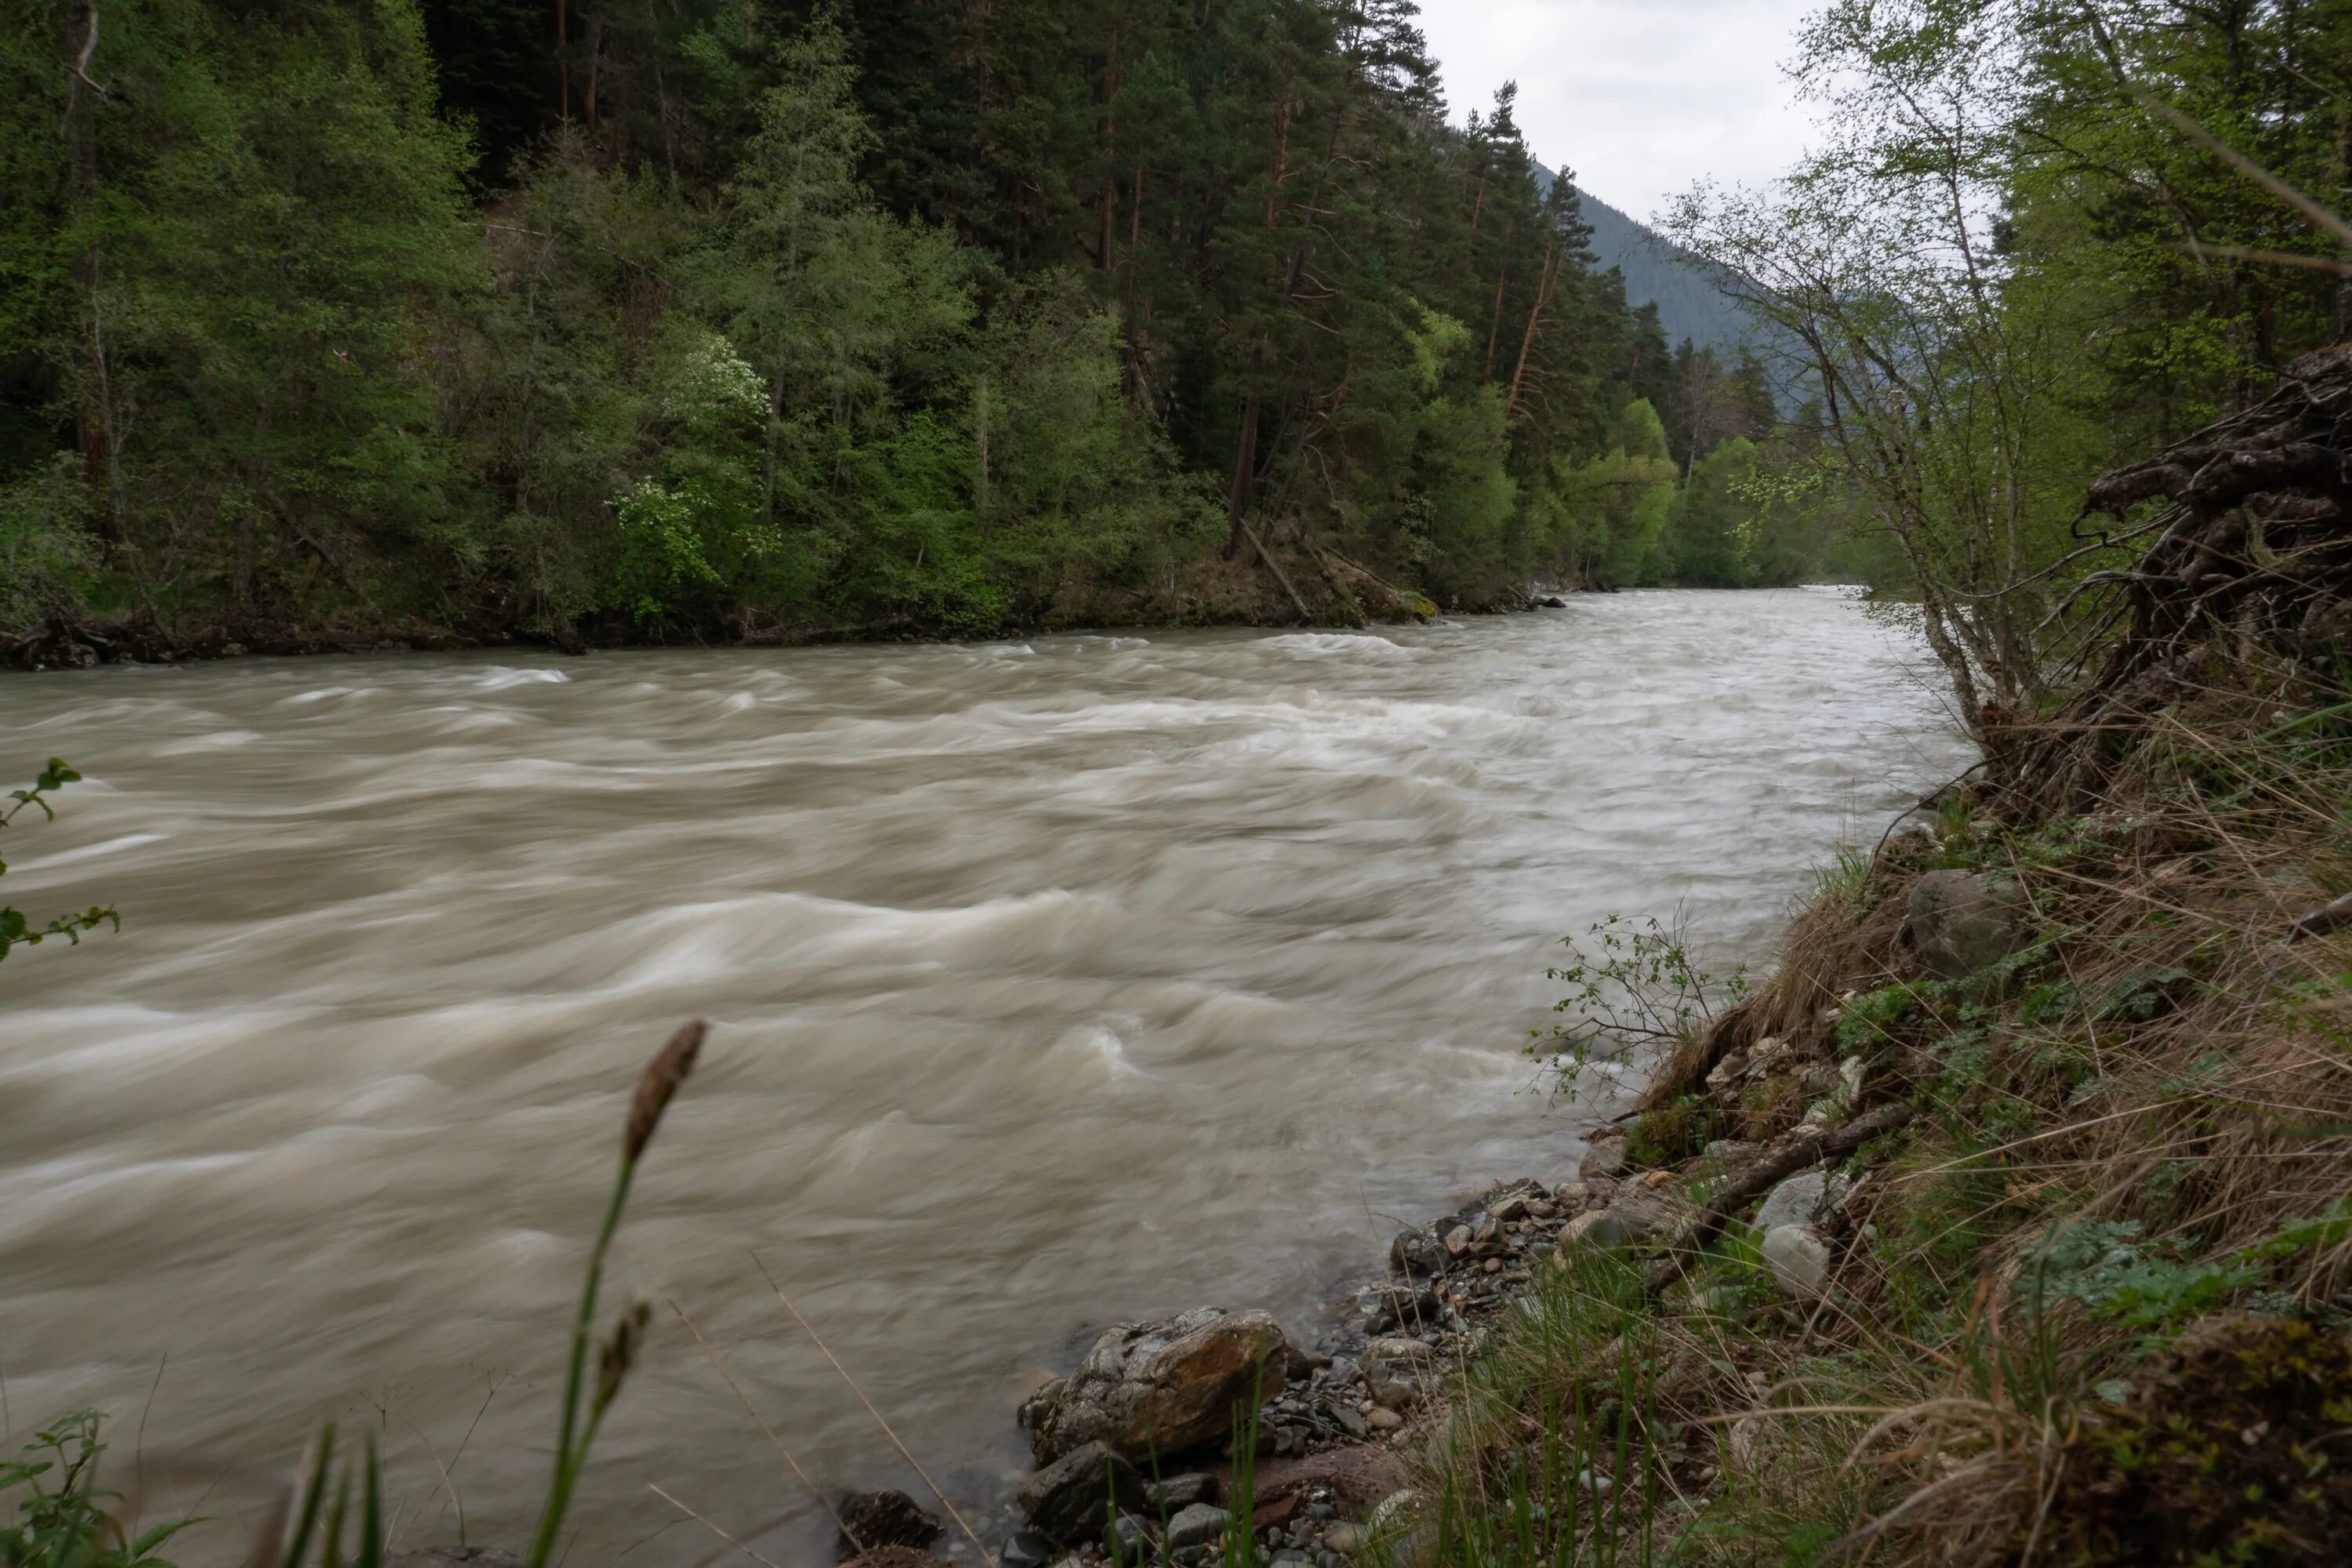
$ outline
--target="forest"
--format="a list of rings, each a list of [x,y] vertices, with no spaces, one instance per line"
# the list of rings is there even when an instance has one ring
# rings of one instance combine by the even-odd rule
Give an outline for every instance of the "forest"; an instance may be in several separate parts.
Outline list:
[[[1574,185],[1538,168],[1514,120],[1511,89],[1456,118],[1401,0],[886,0],[847,7],[730,0],[37,0],[0,19],[7,93],[0,183],[0,637],[121,647],[519,635],[572,640],[983,633],[1010,626],[1246,617],[1273,576],[1286,619],[1307,575],[1329,605],[1509,605],[1532,584],[1784,583],[1822,566],[1822,509],[1779,505],[1759,476],[1805,462],[1818,420],[1784,421],[1759,361],[1673,344],[1592,256]]]

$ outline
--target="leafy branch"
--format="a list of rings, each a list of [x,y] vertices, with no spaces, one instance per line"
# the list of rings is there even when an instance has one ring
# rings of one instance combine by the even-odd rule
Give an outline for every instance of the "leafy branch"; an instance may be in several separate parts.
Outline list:
[[[121,917],[113,907],[94,905],[84,910],[58,916],[37,929],[29,918],[12,906],[0,906],[0,961],[16,945],[37,945],[51,936],[61,936],[77,946],[81,933],[107,925],[119,931]],[[31,787],[11,791],[7,798],[13,803],[0,816],[0,829],[15,825],[15,819],[29,807],[37,807],[46,820],[54,821],[56,814],[47,796],[83,777],[59,758],[52,757]],[[5,876],[7,868],[5,858],[0,858],[0,876]]]
[[[1684,916],[1678,911],[1670,921],[1613,914],[1591,925],[1583,935],[1561,938],[1572,962],[1546,968],[1547,979],[1566,983],[1570,991],[1552,1008],[1565,1018],[1537,1037],[1528,1054],[1550,1056],[1572,1099],[1575,1072],[1594,1058],[1612,1057],[1627,1047],[1670,1046],[1704,1026],[1723,1005],[1736,1002],[1749,990],[1744,963],[1721,980],[1696,964]]]

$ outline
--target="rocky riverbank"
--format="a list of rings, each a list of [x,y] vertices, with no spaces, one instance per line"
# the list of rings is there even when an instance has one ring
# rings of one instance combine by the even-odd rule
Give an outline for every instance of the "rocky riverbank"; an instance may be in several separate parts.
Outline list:
[[[1392,1237],[1384,1275],[1363,1285],[1302,1343],[1265,1313],[1205,1307],[1156,1322],[1119,1325],[1101,1334],[1073,1373],[1043,1385],[1017,1412],[1040,1468],[982,1532],[982,1547],[1009,1568],[1110,1568],[1158,1560],[1180,1568],[1237,1561],[1243,1536],[1275,1568],[1349,1568],[1372,1542],[1406,1548],[1388,1560],[1411,1562],[1423,1500],[1415,1460],[1463,1388],[1465,1368],[1519,1315],[1538,1313],[1539,1287],[1566,1279],[1580,1259],[1690,1247],[1760,1194],[1753,1217],[1735,1224],[1784,1300],[1817,1302],[1838,1258],[1856,1243],[1859,1184],[1836,1167],[1845,1153],[1894,1126],[1884,1110],[1864,1113],[1865,1056],[1840,1049],[1834,1025],[1847,996],[1778,1036],[1756,1032],[1757,1007],[1727,1013],[1706,1033],[1700,1093],[1713,1101],[1789,1106],[1772,1135],[1714,1139],[1678,1151],[1655,1108],[1687,1089],[1688,1061],[1664,1062],[1650,1116],[1593,1125],[1573,1177],[1511,1180]],[[2021,921],[2011,884],[1973,872],[1922,874],[1912,886],[1895,942],[1935,973],[1966,973],[2000,959],[2021,940]],[[940,1522],[902,1495],[884,1492],[854,1499],[855,1508],[912,1525],[841,1548],[930,1546]],[[1254,1453],[1236,1455],[1233,1415],[1255,1395]],[[1703,1494],[1717,1468],[1700,1460],[1681,1479]],[[1890,860],[1917,857],[1925,839],[1917,834],[1890,845]]]

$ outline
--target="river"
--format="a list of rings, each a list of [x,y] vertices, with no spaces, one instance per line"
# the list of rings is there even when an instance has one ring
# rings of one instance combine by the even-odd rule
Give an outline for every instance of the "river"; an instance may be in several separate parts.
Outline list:
[[[438,1466],[450,1466],[474,1541],[521,1545],[547,1463],[566,1324],[638,1067],[679,1019],[710,1018],[709,1046],[641,1172],[612,1284],[656,1304],[647,1354],[606,1427],[580,1510],[573,1568],[701,1561],[715,1541],[646,1489],[655,1483],[787,1563],[813,1552],[803,1499],[667,1305],[691,1316],[800,1459],[826,1485],[914,1483],[760,1278],[755,1253],[950,1489],[984,1500],[1023,1465],[1011,1412],[1033,1368],[1067,1366],[1095,1325],[1208,1302],[1270,1306],[1311,1331],[1318,1299],[1370,1265],[1388,1232],[1499,1177],[1572,1171],[1584,1108],[1546,1107],[1522,1048],[1558,991],[1542,974],[1556,939],[1608,914],[1689,910],[1710,956],[1761,962],[1809,867],[1955,772],[1960,756],[1919,649],[1832,591],[1581,596],[1566,609],[1360,634],[1224,631],[793,650],[355,657],[63,673],[0,683],[0,755],[14,786],[55,752],[84,770],[54,824],[9,830],[7,900],[42,916],[101,899],[121,908],[122,932],[15,952],[0,969],[0,1367],[13,1430],[80,1404],[116,1414],[109,1475],[151,1521],[193,1507],[215,1521],[183,1543],[188,1563],[233,1562],[306,1433],[328,1418],[381,1432],[401,1548],[456,1538]]]

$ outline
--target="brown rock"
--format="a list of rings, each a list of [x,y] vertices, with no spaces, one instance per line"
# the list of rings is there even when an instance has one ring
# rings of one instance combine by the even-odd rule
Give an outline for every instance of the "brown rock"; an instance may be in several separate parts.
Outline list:
[[[1270,1313],[1202,1308],[1152,1323],[1119,1325],[1100,1336],[1073,1374],[1024,1406],[1035,1458],[1045,1465],[1087,1442],[1099,1441],[1129,1460],[1172,1455],[1229,1436],[1234,1404],[1270,1395],[1283,1384],[1288,1343]]]

